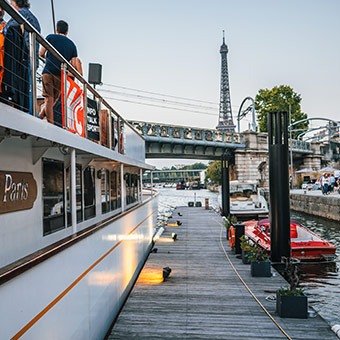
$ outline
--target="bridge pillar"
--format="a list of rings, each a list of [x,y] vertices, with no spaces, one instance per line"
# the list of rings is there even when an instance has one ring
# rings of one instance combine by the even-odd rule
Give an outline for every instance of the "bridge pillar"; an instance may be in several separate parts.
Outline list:
[[[229,164],[228,159],[226,155],[222,155],[221,160],[221,176],[222,184],[221,188],[222,192],[221,194],[222,202],[222,215],[226,217],[230,215],[230,195],[229,174]]]
[[[290,215],[289,192],[288,147],[288,113],[275,112],[277,113],[270,112],[268,115],[268,133],[269,155],[269,177],[270,199],[270,219],[271,231],[270,235],[271,243],[271,260],[274,262],[281,262],[282,257],[291,257],[290,230]]]

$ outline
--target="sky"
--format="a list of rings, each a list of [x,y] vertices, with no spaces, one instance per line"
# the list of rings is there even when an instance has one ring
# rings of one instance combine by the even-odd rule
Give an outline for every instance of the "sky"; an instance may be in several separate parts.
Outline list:
[[[99,63],[103,65],[102,88],[121,93],[101,92],[105,98],[117,98],[125,101],[108,99],[113,108],[127,119],[209,128],[215,128],[218,121],[218,106],[213,104],[190,102],[200,106],[212,106],[216,108],[204,114],[129,103],[125,100],[141,102],[141,97],[126,96],[132,91],[108,86],[113,85],[174,96],[218,103],[220,95],[220,73],[221,63],[219,49],[222,42],[222,31],[225,30],[226,40],[229,49],[228,60],[231,101],[235,124],[238,110],[243,99],[248,96],[255,97],[259,89],[270,88],[282,84],[291,86],[302,98],[302,111],[307,113],[309,117],[321,117],[340,120],[340,110],[338,99],[340,92],[340,0],[334,0],[205,0],[124,0],[76,1],[54,0],[56,20],[63,19],[69,23],[69,36],[75,43],[87,78],[88,63]],[[31,0],[31,10],[39,19],[44,37],[53,31],[50,0]],[[180,160],[147,160],[152,164],[159,166],[185,163]],[[242,123],[242,129],[246,128],[251,120],[251,114]],[[159,105],[170,105],[164,101],[151,103]],[[173,98],[157,97],[164,100],[179,101]],[[141,92],[133,92],[137,95],[150,96]],[[198,106],[195,111],[207,112]]]

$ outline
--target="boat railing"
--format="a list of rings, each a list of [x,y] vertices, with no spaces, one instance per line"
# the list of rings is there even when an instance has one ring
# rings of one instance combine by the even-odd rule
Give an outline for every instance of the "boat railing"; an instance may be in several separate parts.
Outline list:
[[[22,105],[22,100],[18,103],[13,96],[7,98],[2,92],[1,101],[37,117],[44,104],[44,100],[42,96],[42,71],[44,62],[36,57],[36,41],[42,46],[61,63],[61,95],[54,107],[54,124],[62,128],[117,152],[139,160],[144,161],[145,149],[145,140],[132,125],[127,122],[83,77],[35,28],[13,7],[5,0],[0,0],[0,5],[19,25],[23,25],[25,31],[29,36],[29,52],[27,65],[22,65],[28,75],[24,77],[17,73],[16,77],[25,84],[18,94],[29,104]]]

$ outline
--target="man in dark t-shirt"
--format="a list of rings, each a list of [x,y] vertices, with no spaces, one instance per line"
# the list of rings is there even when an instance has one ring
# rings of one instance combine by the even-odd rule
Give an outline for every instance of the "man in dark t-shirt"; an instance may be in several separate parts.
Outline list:
[[[39,115],[42,120],[46,116],[48,121],[53,124],[54,123],[53,112],[53,107],[60,95],[61,89],[61,62],[43,47],[41,47],[39,55],[43,58],[46,58],[46,63],[42,73],[43,95],[45,98],[45,105]],[[66,60],[72,64],[75,63],[77,56],[77,50],[75,44],[70,39],[65,36],[68,34],[68,24],[64,21],[61,20],[57,22],[56,34],[51,34],[46,37],[46,39]]]

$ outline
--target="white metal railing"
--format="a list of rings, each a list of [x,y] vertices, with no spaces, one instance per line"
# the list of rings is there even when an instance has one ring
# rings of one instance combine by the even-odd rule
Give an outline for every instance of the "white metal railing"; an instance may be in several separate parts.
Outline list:
[[[109,104],[77,71],[33,26],[14,8],[5,0],[0,0],[0,5],[18,24],[23,25],[25,30],[29,33],[29,59],[30,91],[30,112],[35,116],[39,110],[38,104],[42,89],[40,84],[41,80],[41,60],[37,66],[36,57],[36,40],[61,63],[61,68],[62,76],[61,83],[62,91],[65,95],[61,96],[62,98],[61,109],[63,118],[60,125],[63,129],[67,129],[84,137],[95,141],[99,144],[123,154],[126,153],[131,157],[135,155],[137,150],[143,153],[144,143],[144,138],[118,113]],[[71,80],[69,74],[73,76],[77,85],[81,92],[79,100],[83,110],[83,114],[79,117],[79,109],[77,113],[68,100],[67,91],[70,87]],[[95,125],[91,119],[89,113],[89,102],[95,103],[98,118]],[[70,126],[76,126],[80,117],[82,124],[80,131],[70,128]],[[92,132],[96,133],[94,138],[90,136]],[[138,158],[144,160],[144,156]],[[91,99],[89,95],[93,95]],[[130,138],[133,140],[131,143]]]

